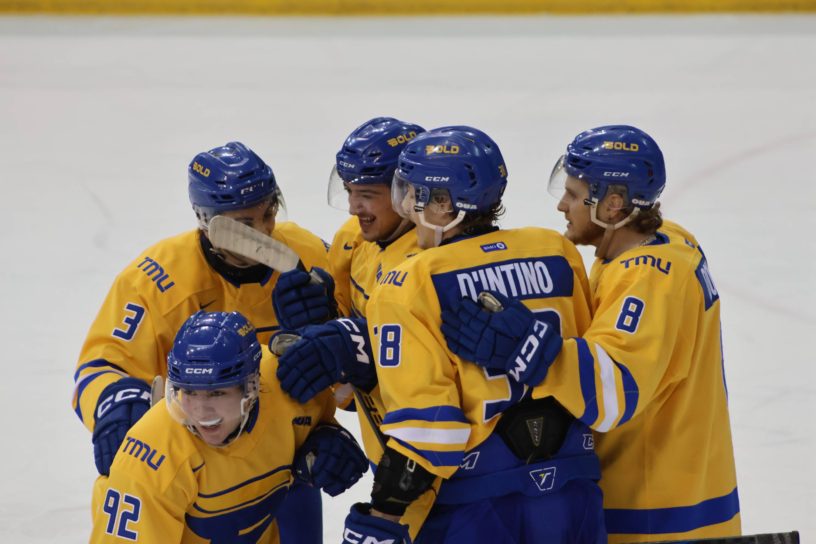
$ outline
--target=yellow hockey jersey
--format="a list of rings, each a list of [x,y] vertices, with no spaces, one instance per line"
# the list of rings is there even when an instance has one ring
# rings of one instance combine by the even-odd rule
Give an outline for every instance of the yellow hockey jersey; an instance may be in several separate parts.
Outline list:
[[[343,315],[365,319],[368,302],[380,279],[409,257],[421,251],[417,244],[415,230],[410,230],[389,244],[365,241],[362,237],[357,217],[351,217],[336,233],[329,252],[330,271],[335,281],[335,297]],[[383,453],[374,425],[381,426],[384,407],[378,384],[369,392],[357,391],[356,397],[365,404],[368,414],[358,406],[356,410],[359,419],[364,450],[371,463],[378,464]],[[415,537],[433,502],[433,495],[429,493],[409,508],[401,521],[409,526],[412,537]],[[336,387],[335,397],[339,406],[344,407],[350,403],[354,394],[352,387],[347,384]],[[374,424],[368,420],[370,415]]]
[[[581,338],[565,339],[564,347],[542,384],[535,388],[534,397],[554,396],[575,415],[596,431],[596,450],[602,463],[602,486],[609,542],[630,542],[714,537],[740,534],[740,515],[721,346],[719,296],[711,276],[706,258],[694,237],[678,225],[666,222],[652,243],[632,249],[609,261],[595,260],[591,275],[594,318],[589,329]]]
[[[233,284],[209,265],[203,253],[197,229],[163,240],[145,251],[117,276],[89,332],[81,351],[74,377],[73,407],[85,426],[93,431],[95,410],[99,396],[106,386],[126,375],[138,378],[150,383],[155,375],[166,375],[166,357],[177,331],[189,316],[199,310],[216,311],[239,311],[256,327],[260,344],[266,344],[274,330],[279,328],[270,296],[280,274],[272,269],[263,281],[255,283]],[[293,249],[300,257],[307,269],[316,266],[328,268],[326,247],[318,237],[290,221],[276,225],[272,236]]]
[[[538,228],[499,230],[423,251],[381,277],[368,305],[368,323],[385,412],[382,431],[390,437],[389,446],[409,457],[437,476],[448,479],[460,468],[465,452],[479,445],[493,432],[502,411],[519,401],[526,392],[526,387],[499,373],[487,373],[475,364],[465,362],[449,351],[440,329],[442,309],[463,297],[476,298],[479,292],[487,290],[497,291],[522,301],[565,335],[577,335],[587,328],[591,318],[588,284],[580,255],[572,244],[556,232]]]
[[[326,392],[303,404],[297,403],[282,391],[275,377],[276,360],[264,346],[261,367],[261,385],[257,411],[241,435],[225,447],[210,447],[170,416],[164,402],[157,404],[130,429],[114,460],[109,477],[99,477],[94,490],[92,543],[120,542],[167,543],[265,543],[278,542],[274,515],[293,479],[291,467],[295,453],[315,426],[321,422],[333,422],[334,404],[330,393]]]

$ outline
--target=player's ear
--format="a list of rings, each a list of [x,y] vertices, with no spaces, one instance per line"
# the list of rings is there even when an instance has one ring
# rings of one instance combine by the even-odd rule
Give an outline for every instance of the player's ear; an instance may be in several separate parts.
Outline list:
[[[617,193],[610,193],[602,200],[602,208],[608,220],[615,222],[624,218],[626,214],[624,211],[626,204],[622,195]]]

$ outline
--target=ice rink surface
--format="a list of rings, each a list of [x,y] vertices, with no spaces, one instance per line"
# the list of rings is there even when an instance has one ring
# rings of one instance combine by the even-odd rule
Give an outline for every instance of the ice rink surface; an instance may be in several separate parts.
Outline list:
[[[489,132],[501,146],[510,172],[504,226],[541,225],[561,230],[564,223],[545,187],[551,167],[575,133],[610,122],[634,124],[653,134],[665,152],[669,183],[662,199],[665,215],[693,231],[705,249],[722,301],[724,343],[744,531],[748,533],[799,529],[805,542],[816,540],[816,426],[812,417],[816,400],[816,358],[810,341],[816,334],[816,188],[813,165],[816,154],[816,15],[785,16],[698,16],[350,19],[0,18],[0,210],[6,227],[0,234],[0,338],[3,353],[0,407],[4,432],[0,454],[0,543],[86,542],[90,524],[89,499],[95,474],[90,437],[70,409],[73,369],[85,334],[115,275],[147,245],[196,225],[186,195],[186,166],[196,153],[237,138],[272,164],[289,205],[289,217],[328,240],[347,215],[326,205],[325,186],[334,155],[348,131],[373,115],[390,115],[425,125],[470,124]],[[326,542],[337,542],[348,505],[369,495],[370,479],[340,498],[324,500]]]

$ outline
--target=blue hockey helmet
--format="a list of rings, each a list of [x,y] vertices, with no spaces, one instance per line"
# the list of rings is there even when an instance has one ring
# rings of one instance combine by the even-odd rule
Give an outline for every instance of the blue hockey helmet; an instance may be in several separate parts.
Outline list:
[[[237,312],[216,312],[210,313],[199,311],[191,316],[178,331],[172,349],[168,355],[168,382],[177,387],[193,390],[204,390],[225,388],[245,384],[247,379],[258,375],[261,356],[261,350],[254,328],[243,315]]]
[[[348,204],[345,189],[346,184],[383,184],[390,185],[401,151],[405,145],[425,130],[421,126],[389,117],[377,117],[367,121],[355,129],[345,140],[342,147],[336,154],[336,162],[331,171],[328,188],[328,201],[331,206],[345,210]]]
[[[605,197],[611,185],[626,187],[626,199],[629,205],[641,209],[652,208],[665,187],[666,174],[663,154],[652,137],[636,127],[624,125],[608,125],[588,130],[578,135],[567,147],[567,151],[557,162],[550,179],[550,191],[560,198],[567,175],[585,181],[589,187],[589,200],[597,204]]]
[[[283,205],[282,197],[272,170],[257,154],[240,142],[230,142],[224,145],[196,155],[188,166],[188,189],[190,201],[204,229],[210,219],[221,212],[248,208],[259,204],[265,200],[269,200],[276,204]]]
[[[418,213],[428,205],[435,191],[445,191],[449,197],[453,210],[464,213],[473,212],[477,213],[486,212],[500,202],[507,183],[507,171],[499,146],[487,135],[476,128],[464,126],[445,127],[421,134],[406,146],[400,155],[399,165],[395,175],[395,185],[392,192],[394,209],[404,216],[410,213],[411,209],[405,209],[404,202],[408,185],[413,186],[415,202],[413,206]]]
[[[237,439],[246,424],[259,393],[261,349],[253,327],[241,313],[211,312],[199,311],[191,316],[178,331],[172,349],[167,357],[168,371],[165,389],[165,400],[169,414],[210,445],[222,445]]]

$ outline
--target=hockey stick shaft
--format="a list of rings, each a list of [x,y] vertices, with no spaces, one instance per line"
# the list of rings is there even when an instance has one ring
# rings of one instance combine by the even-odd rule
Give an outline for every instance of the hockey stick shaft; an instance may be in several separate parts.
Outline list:
[[[799,544],[800,540],[798,531],[791,531],[793,532],[761,534],[740,536],[707,539],[685,540],[663,541],[656,541],[646,544]]]

